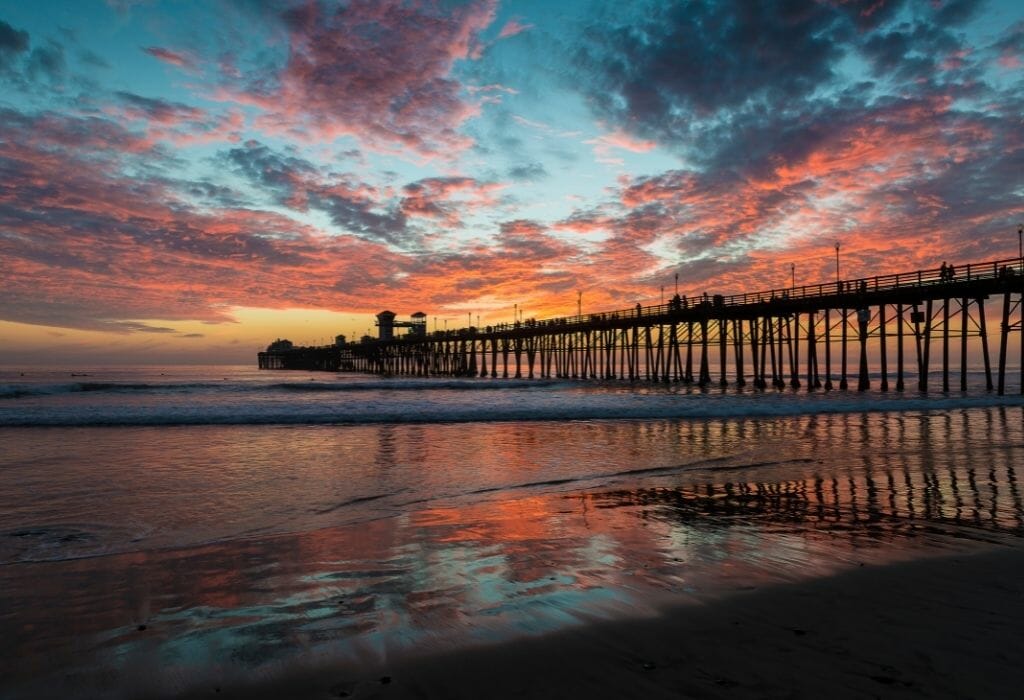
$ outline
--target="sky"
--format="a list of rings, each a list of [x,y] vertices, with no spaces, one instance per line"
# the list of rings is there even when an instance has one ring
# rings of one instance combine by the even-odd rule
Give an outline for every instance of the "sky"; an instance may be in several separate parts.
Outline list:
[[[0,335],[5,363],[255,363],[255,352],[280,336],[305,345],[373,332],[373,314],[388,308],[403,318],[422,310],[431,329],[511,321],[516,308],[536,319],[657,303],[678,289],[681,294],[732,293],[835,280],[837,242],[843,278],[1016,256],[1024,203],[1024,4],[1009,0],[737,0],[733,2],[630,2],[595,0],[206,0],[0,0]]]

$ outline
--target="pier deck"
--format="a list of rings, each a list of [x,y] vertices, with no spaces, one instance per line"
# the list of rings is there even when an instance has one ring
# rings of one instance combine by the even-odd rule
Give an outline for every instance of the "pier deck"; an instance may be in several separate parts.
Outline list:
[[[879,389],[903,391],[911,373],[920,391],[928,391],[932,352],[941,352],[941,390],[950,391],[952,366],[958,371],[958,388],[966,391],[968,371],[983,370],[987,389],[1005,393],[1010,335],[1021,332],[1024,312],[1024,266],[1019,258],[960,265],[951,277],[942,268],[741,294],[673,298],[669,303],[581,315],[466,328],[334,346],[295,348],[284,352],[259,352],[259,368],[353,371],[393,375],[609,379],[746,385],[820,389],[870,389],[869,356],[880,371]],[[986,313],[998,315],[999,351],[994,374]],[[1024,342],[1020,342],[1021,390],[1024,394]],[[856,372],[851,381],[849,364],[856,354]]]

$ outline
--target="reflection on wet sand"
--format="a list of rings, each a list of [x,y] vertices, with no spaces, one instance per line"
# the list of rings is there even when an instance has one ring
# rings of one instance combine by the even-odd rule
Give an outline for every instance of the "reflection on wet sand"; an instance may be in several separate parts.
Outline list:
[[[0,567],[0,586],[5,592],[0,668],[8,688],[27,698],[41,689],[53,696],[76,684],[88,689],[177,690],[250,672],[272,674],[281,666],[383,655],[394,649],[445,648],[554,630],[606,617],[655,615],[659,603],[709,600],[734,590],[832,573],[867,561],[885,562],[1011,540],[1024,534],[1024,507],[1014,465],[1020,454],[1020,413],[994,410],[921,415],[805,417],[786,421],[795,448],[771,461],[754,454],[724,462],[639,475],[613,474],[596,485],[497,490],[478,500],[458,499],[424,504],[401,515],[325,529],[184,548]],[[764,424],[710,421],[700,424],[608,424],[608,430],[632,433],[637,442],[654,439],[650,431],[678,432],[683,442],[744,442]],[[382,429],[377,462],[393,465],[396,436]],[[1015,438],[982,446],[967,439],[973,431]]]

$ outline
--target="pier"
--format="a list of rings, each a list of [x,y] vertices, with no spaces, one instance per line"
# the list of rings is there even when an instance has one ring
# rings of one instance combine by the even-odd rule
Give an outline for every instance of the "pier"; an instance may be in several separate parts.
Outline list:
[[[878,370],[878,390],[908,390],[908,375],[922,393],[931,390],[928,368],[941,353],[940,390],[967,389],[968,371],[983,371],[987,390],[1005,394],[1010,334],[1020,334],[1024,323],[1024,264],[1017,258],[864,278],[738,294],[672,298],[668,303],[572,316],[426,333],[425,328],[399,337],[392,333],[393,312],[379,313],[380,338],[328,346],[279,349],[259,353],[259,368],[345,371],[421,377],[438,376],[591,379],[726,385],[821,390],[872,389],[871,364]],[[990,346],[987,313],[998,325],[998,351]],[[1021,390],[1024,394],[1024,344],[1020,343]]]

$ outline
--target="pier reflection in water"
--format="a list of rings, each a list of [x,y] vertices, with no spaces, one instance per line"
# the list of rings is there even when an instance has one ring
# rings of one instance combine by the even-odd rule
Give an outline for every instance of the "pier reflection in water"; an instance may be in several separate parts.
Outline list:
[[[366,519],[334,527],[172,548],[0,567],[6,605],[0,619],[8,633],[0,643],[4,675],[22,682],[61,668],[69,682],[186,686],[260,669],[262,674],[291,663],[328,663],[402,649],[436,649],[543,632],[599,618],[655,614],[664,602],[706,601],[733,591],[826,574],[849,568],[1010,542],[1024,534],[1024,508],[1015,465],[1024,463],[1021,408],[989,408],[913,414],[847,414],[770,419],[475,426],[492,441],[534,446],[483,458],[504,463],[505,479],[501,485],[481,479],[422,500],[399,485],[384,511],[366,511]],[[618,461],[635,469],[597,468],[555,478],[538,466],[550,449],[568,460],[594,449],[571,438],[588,431],[619,447]],[[459,430],[459,426],[360,427],[377,435],[378,449],[368,457],[381,469],[398,470],[411,435]],[[420,453],[418,468],[431,468],[429,450]],[[671,458],[637,461],[655,450]],[[483,437],[466,436],[466,450]]]

